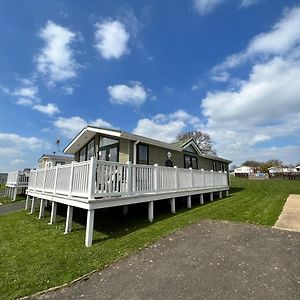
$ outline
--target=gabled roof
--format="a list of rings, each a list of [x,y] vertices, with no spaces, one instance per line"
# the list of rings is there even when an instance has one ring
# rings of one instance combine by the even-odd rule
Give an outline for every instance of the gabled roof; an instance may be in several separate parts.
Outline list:
[[[47,158],[59,160],[72,161],[74,159],[73,155],[71,156],[54,155],[52,155],[54,154],[44,154],[39,158],[38,162],[40,162],[43,158]]]
[[[218,160],[230,163],[231,161],[215,156],[212,156],[203,154],[194,139],[190,139],[185,141],[181,144],[173,143],[168,143],[138,135],[119,130],[106,128],[102,128],[93,126],[86,126],[76,136],[64,150],[64,153],[69,154],[74,154],[81,149],[86,142],[92,139],[98,133],[109,136],[117,138],[123,138],[129,140],[135,141],[160,147],[181,152],[186,147],[192,145],[200,156],[202,156],[206,158]]]

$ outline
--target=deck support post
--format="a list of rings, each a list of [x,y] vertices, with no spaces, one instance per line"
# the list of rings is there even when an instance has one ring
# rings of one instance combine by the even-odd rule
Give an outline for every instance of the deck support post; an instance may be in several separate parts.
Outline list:
[[[212,191],[210,194],[210,201],[213,201],[214,200],[213,193]]]
[[[187,198],[187,208],[189,208],[190,210],[191,206],[191,195],[188,195]]]
[[[126,206],[123,206],[123,214],[124,216],[128,215],[128,205],[124,205]]]
[[[148,216],[149,222],[152,222],[154,218],[154,203],[155,202],[152,201],[148,202]]]
[[[90,247],[92,245],[93,237],[94,218],[94,209],[87,211],[87,219],[86,228],[85,245],[86,247]]]
[[[25,208],[26,212],[27,211],[29,207],[29,204],[30,198],[28,194],[26,197]]]
[[[31,205],[31,209],[30,214],[33,214],[35,210],[35,197],[32,197]]]
[[[73,212],[73,206],[69,205],[67,207],[67,212],[66,221],[65,232],[63,233],[68,234],[66,233],[71,232],[72,228],[72,224]]]
[[[204,202],[203,194],[200,194],[200,203],[201,205],[205,203]]]
[[[39,219],[43,218],[45,215],[45,201],[47,200],[41,199],[40,202],[40,208],[39,215]]]
[[[219,197],[220,199],[224,197],[223,196],[222,191],[219,192]]]
[[[50,225],[56,222],[57,205],[57,204],[58,203],[53,201],[52,203],[51,214],[49,225],[50,223]]]
[[[16,201],[17,192],[17,188],[16,186],[13,190],[13,201]]]
[[[229,190],[226,190],[226,197],[230,196],[229,195]]]
[[[176,213],[175,198],[172,198],[171,201],[171,213],[174,214]]]

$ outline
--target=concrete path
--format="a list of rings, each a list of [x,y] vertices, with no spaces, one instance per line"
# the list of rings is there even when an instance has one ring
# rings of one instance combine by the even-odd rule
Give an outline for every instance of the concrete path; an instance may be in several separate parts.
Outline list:
[[[300,195],[291,194],[287,199],[282,211],[274,227],[276,228],[283,229],[291,230],[300,232]]]
[[[38,296],[32,297],[32,299],[281,299],[300,299],[300,233],[280,230],[267,227],[236,223],[215,221],[202,221],[170,235],[145,249],[118,262],[99,272],[94,273],[88,280],[81,281],[67,287]]]
[[[10,204],[1,205],[0,208],[0,215],[3,215],[12,212],[24,209],[25,207],[25,201],[20,201]]]

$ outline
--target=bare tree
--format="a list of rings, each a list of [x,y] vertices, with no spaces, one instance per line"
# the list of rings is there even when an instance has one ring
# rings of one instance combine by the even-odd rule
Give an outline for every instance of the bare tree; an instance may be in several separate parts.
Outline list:
[[[215,155],[216,155],[216,153],[215,149],[213,149],[212,141],[210,135],[207,133],[200,131],[189,131],[189,132],[177,134],[176,141],[184,141],[193,138],[199,147],[203,152],[204,154]]]

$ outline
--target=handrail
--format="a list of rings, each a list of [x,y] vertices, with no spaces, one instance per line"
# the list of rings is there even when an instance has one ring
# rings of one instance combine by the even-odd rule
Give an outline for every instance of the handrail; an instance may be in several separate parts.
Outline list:
[[[81,197],[91,199],[113,196],[126,196],[153,193],[158,193],[174,191],[195,190],[207,188],[228,187],[227,172],[189,169],[167,167],[155,165],[142,165],[127,163],[128,164],[96,160],[93,156],[91,160],[83,162],[73,162],[71,164],[34,170],[31,170],[29,179],[28,190],[47,194],[58,195],[63,195],[67,197]]]

